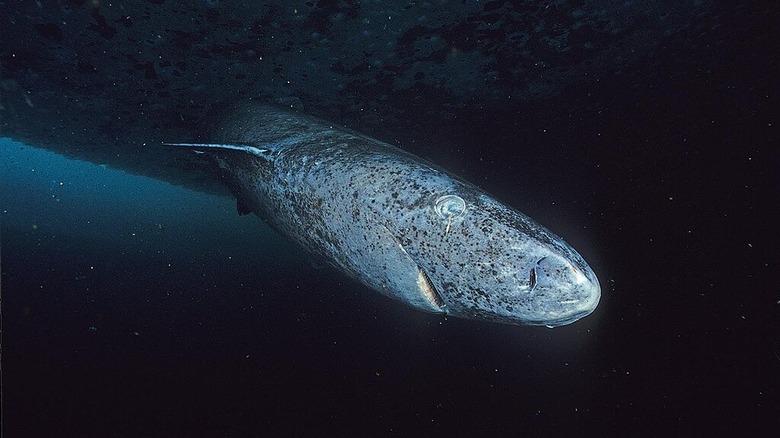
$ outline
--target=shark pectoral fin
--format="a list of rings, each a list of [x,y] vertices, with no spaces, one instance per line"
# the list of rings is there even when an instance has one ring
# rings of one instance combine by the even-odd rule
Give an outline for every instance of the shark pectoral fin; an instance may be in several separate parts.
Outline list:
[[[435,313],[444,313],[446,304],[425,271],[412,257],[387,226],[381,225],[382,232],[373,247],[372,256],[379,258],[379,264],[382,268],[381,277],[385,286],[386,294],[412,305],[420,309]]]
[[[254,211],[247,204],[240,196],[237,196],[237,211],[240,216],[246,215],[251,213]]]
[[[440,309],[444,308],[445,304],[441,296],[436,289],[423,269],[418,266],[418,277],[417,284],[420,291],[431,304]]]

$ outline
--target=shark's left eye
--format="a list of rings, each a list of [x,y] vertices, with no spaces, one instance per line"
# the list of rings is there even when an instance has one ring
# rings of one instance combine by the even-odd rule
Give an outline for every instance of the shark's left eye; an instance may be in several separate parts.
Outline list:
[[[454,195],[444,195],[435,200],[435,211],[443,219],[451,220],[464,214],[466,209],[466,203],[461,197]]]

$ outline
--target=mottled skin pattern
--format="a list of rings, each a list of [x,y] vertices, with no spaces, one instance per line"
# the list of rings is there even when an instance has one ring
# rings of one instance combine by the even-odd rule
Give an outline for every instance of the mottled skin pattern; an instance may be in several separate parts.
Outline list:
[[[214,158],[240,203],[306,249],[327,260],[351,276],[386,295],[426,311],[505,323],[556,326],[570,323],[594,311],[601,295],[598,280],[581,256],[565,242],[523,214],[499,202],[477,188],[416,157],[387,144],[316,119],[249,102],[227,118],[216,134],[215,144],[195,148]]]

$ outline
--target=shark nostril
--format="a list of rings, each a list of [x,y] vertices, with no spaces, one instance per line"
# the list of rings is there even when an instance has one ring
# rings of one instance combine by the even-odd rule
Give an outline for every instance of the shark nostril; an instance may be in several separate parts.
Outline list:
[[[530,271],[530,288],[532,291],[535,287],[537,282],[536,273],[536,269],[534,268],[533,267]]]

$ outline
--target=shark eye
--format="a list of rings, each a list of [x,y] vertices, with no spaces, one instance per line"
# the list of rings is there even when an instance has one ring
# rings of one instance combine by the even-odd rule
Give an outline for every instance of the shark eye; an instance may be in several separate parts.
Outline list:
[[[529,274],[530,280],[530,288],[532,291],[535,287],[537,283],[536,269],[534,268],[533,267],[530,271],[530,276]]]
[[[444,195],[435,200],[435,211],[443,219],[451,220],[463,215],[465,213],[466,207],[465,201],[461,197],[454,195]]]

